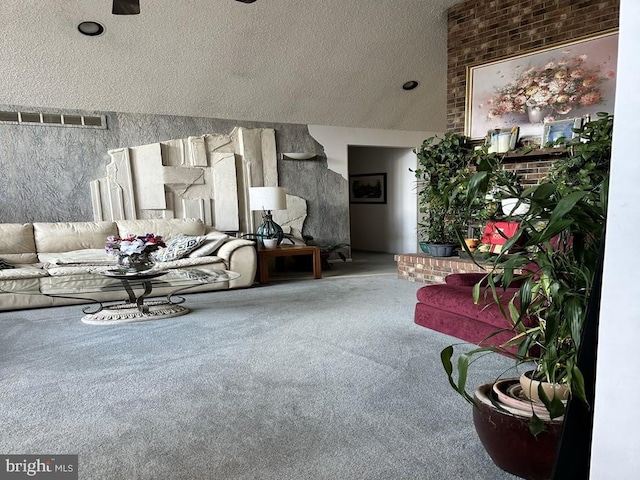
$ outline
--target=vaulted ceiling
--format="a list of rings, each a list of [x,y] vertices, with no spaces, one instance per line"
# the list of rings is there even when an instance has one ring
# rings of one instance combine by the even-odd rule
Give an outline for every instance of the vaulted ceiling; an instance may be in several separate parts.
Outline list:
[[[141,15],[119,16],[111,15],[111,0],[3,0],[0,12],[0,104],[141,113],[153,113],[276,122],[405,130],[443,131],[445,127],[446,81],[446,10],[461,0],[258,0],[251,5],[232,0],[141,0]],[[106,32],[96,37],[82,36],[75,27],[86,19],[103,23]],[[401,85],[410,79],[420,81],[418,89],[404,92]]]

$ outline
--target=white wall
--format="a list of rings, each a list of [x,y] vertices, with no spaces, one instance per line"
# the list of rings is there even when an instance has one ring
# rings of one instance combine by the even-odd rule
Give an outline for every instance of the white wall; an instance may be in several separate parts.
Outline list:
[[[406,149],[410,152],[421,145],[425,139],[435,135],[441,135],[443,132],[429,132],[386,130],[309,125],[309,133],[324,147],[328,168],[343,176],[347,181],[349,173],[349,147],[357,146],[370,147],[396,147]],[[394,180],[401,183],[397,186],[401,190],[405,189],[406,196],[402,196],[398,201],[398,209],[402,209],[402,215],[398,214],[391,228],[399,232],[402,238],[395,237],[392,243],[384,248],[393,253],[406,253],[415,252],[417,248],[417,201],[416,194],[411,185],[407,186],[403,177],[399,176]],[[403,169],[409,175],[408,167],[416,167],[415,154],[411,153],[413,163],[407,158],[399,161],[405,165],[398,168]],[[348,197],[343,200],[348,203]]]
[[[327,159],[328,168],[340,174],[346,179],[348,178],[348,146],[370,146],[393,147],[404,147],[413,149],[420,146],[425,139],[443,132],[432,132],[387,130],[309,125],[309,132],[324,148]]]
[[[417,159],[412,149],[400,148],[366,147],[349,147],[348,152],[349,175],[358,174],[387,173],[387,204],[350,204],[350,221],[351,247],[355,250],[390,253],[415,252],[417,241],[416,223],[417,219],[417,205],[413,174],[408,170],[416,167]]]
[[[635,242],[640,234],[640,211],[638,207],[638,187],[640,183],[640,160],[638,139],[640,103],[638,80],[640,76],[640,31],[637,27],[637,20],[640,16],[640,2],[636,0],[621,0],[619,51],[610,193],[599,337],[594,426],[590,478],[597,480],[612,480],[640,478],[640,414],[638,397],[640,393],[640,367],[637,355],[640,338],[640,262]]]

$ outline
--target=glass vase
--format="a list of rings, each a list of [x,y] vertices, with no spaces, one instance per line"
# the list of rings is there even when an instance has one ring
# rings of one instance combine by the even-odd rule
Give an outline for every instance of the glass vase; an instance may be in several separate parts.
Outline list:
[[[529,121],[532,124],[539,124],[543,123],[545,118],[551,114],[551,107],[530,106],[526,108]]]
[[[127,273],[142,273],[150,270],[155,266],[155,261],[151,255],[143,252],[139,254],[119,255],[117,262],[119,269]]]

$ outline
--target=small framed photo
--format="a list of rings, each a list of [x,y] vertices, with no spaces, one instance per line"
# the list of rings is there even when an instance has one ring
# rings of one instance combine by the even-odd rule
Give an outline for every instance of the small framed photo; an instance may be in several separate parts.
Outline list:
[[[577,135],[572,129],[579,129],[582,125],[582,117],[575,117],[577,118],[555,121],[545,122],[544,125],[542,142],[543,146],[550,142],[556,142],[558,139],[563,138],[569,141]]]
[[[349,199],[350,203],[371,204],[387,204],[387,173],[372,173],[370,174],[355,174],[349,176]]]
[[[520,137],[519,142],[522,147],[529,148],[535,148],[533,149],[541,148],[542,144],[542,135],[528,135]]]

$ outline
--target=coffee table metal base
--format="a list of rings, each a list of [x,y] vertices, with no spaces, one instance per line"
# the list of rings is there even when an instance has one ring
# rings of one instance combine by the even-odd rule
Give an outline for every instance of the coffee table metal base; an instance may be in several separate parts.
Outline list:
[[[141,311],[137,303],[126,303],[105,307],[95,313],[89,313],[82,318],[83,323],[94,325],[113,325],[117,324],[139,322],[180,316],[189,312],[189,309],[167,301],[153,301],[144,303],[144,311]]]

